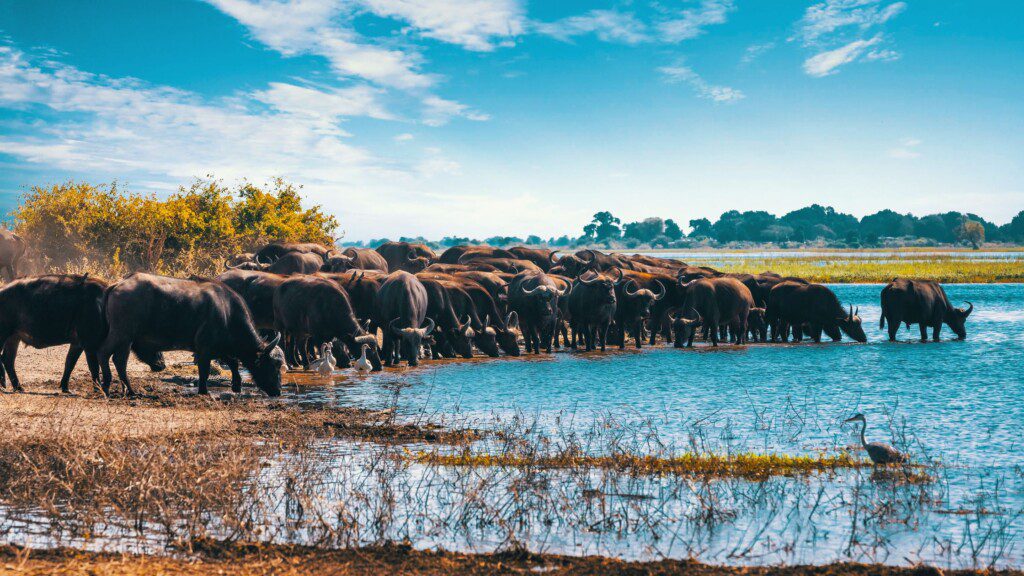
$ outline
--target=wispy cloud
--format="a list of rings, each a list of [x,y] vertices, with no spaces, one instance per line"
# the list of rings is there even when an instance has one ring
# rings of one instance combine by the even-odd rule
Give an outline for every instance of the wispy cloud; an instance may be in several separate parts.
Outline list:
[[[474,121],[486,121],[490,119],[489,115],[473,110],[469,107],[461,103],[445,99],[435,96],[428,96],[423,101],[424,106],[423,119],[423,123],[429,126],[435,127],[444,125],[454,117],[460,117]]]
[[[839,67],[854,61],[863,55],[868,48],[879,43],[882,39],[881,35],[877,35],[869,40],[857,40],[835,49],[818,53],[806,60],[803,66],[806,73],[815,77],[822,77],[836,73]]]
[[[376,15],[401,20],[409,23],[412,31],[426,37],[461,46],[466,49],[478,51],[491,51],[497,46],[510,44],[513,38],[523,32],[525,18],[523,8],[517,0],[362,0],[363,4]]]
[[[636,44],[647,40],[646,25],[636,18],[634,14],[621,12],[614,10],[602,10],[598,9],[580,15],[569,17],[551,23],[535,22],[532,28],[538,33],[550,36],[563,41],[570,41],[575,37],[594,33],[600,40],[610,42],[620,42],[628,44]]]
[[[922,153],[918,150],[923,141],[915,138],[906,138],[901,141],[899,146],[889,149],[887,154],[890,158],[904,160],[908,160],[920,158]]]
[[[710,84],[698,74],[682,60],[673,65],[658,68],[659,72],[663,74],[665,81],[669,83],[685,83],[692,87],[699,97],[712,100],[721,103],[734,103],[744,98],[744,94],[739,90],[729,87]]]
[[[881,0],[827,0],[808,7],[802,19],[799,23],[794,38],[800,40],[806,45],[814,45],[819,42],[829,40],[831,35],[849,28],[865,31],[872,27],[884,24],[904,11],[907,6],[905,2],[888,3]]]
[[[803,17],[797,24],[796,31],[789,41],[799,41],[806,47],[816,49],[816,53],[804,61],[804,69],[810,76],[821,77],[835,74],[840,66],[856,61],[893,61],[900,58],[900,54],[892,48],[878,48],[868,51],[867,49],[887,42],[887,37],[878,31],[869,38],[863,35],[870,30],[879,28],[906,10],[906,2],[889,2],[882,0],[826,0],[808,7]]]
[[[768,42],[766,43],[756,44],[748,46],[744,52],[743,56],[741,58],[741,63],[745,64],[749,64],[768,52],[775,48],[775,42]]]
[[[678,42],[698,37],[704,33],[707,27],[725,23],[729,13],[735,9],[734,0],[702,0],[699,6],[695,8],[689,8],[670,14],[668,18],[658,23],[659,33],[664,40],[670,42]]]

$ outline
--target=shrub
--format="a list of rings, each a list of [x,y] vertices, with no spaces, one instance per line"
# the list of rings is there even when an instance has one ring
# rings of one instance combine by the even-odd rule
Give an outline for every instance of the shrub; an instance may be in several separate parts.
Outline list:
[[[222,262],[232,254],[252,250],[270,241],[317,242],[330,245],[338,225],[334,217],[323,213],[318,205],[304,210],[297,188],[280,179],[261,187],[247,181],[231,190],[217,180],[198,180],[165,199],[123,191],[115,183],[109,186],[70,182],[50,187],[33,187],[13,213],[17,232],[26,239],[37,272],[90,270],[113,278],[132,271],[209,274],[222,270]]]

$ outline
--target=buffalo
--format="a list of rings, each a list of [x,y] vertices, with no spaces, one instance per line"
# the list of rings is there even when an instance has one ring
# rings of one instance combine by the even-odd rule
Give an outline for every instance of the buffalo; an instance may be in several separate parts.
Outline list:
[[[787,333],[792,330],[795,342],[800,342],[805,329],[814,342],[820,342],[823,330],[833,341],[840,341],[842,337],[840,331],[858,342],[866,342],[867,338],[862,326],[861,319],[851,305],[849,311],[844,310],[837,297],[828,287],[818,284],[810,284],[791,281],[785,281],[776,285],[770,292],[767,313],[769,321],[778,323],[778,329],[783,341],[787,341]],[[773,340],[776,335],[773,329]]]
[[[753,298],[748,288],[737,279],[728,277],[694,279],[682,285],[686,292],[682,313],[678,315],[674,323],[676,329],[675,346],[682,347],[684,340],[687,347],[691,347],[697,327],[703,326],[705,335],[710,335],[713,347],[718,345],[720,328],[726,325],[732,337],[731,341],[736,344],[743,344],[747,337],[747,327],[750,311],[754,306]],[[696,318],[688,318],[689,311],[694,311]]]
[[[7,281],[14,280],[18,275],[18,267],[27,250],[27,244],[22,237],[8,230],[0,230],[0,269],[3,273],[3,278]]]
[[[389,273],[388,261],[375,250],[367,248],[348,247],[341,253],[350,259],[353,268],[364,270],[375,270],[385,273]]]
[[[401,270],[413,273],[425,270],[436,258],[435,252],[423,244],[403,242],[386,242],[375,249],[386,260],[389,270],[393,272]]]
[[[653,275],[641,272],[631,271],[621,281],[616,284],[616,293],[617,303],[615,313],[615,322],[618,332],[617,336],[620,349],[625,347],[627,333],[631,332],[635,340],[635,345],[638,349],[642,347],[645,323],[652,318],[652,307],[664,299],[668,292],[665,282]]]
[[[594,273],[578,277],[568,297],[568,309],[570,313],[574,344],[582,334],[586,351],[594,350],[598,346],[605,352],[608,331],[615,316],[617,307],[616,282],[622,280],[622,270],[616,269],[619,276],[615,279],[607,275]]]
[[[927,341],[927,328],[932,328],[932,339],[938,342],[943,322],[949,326],[960,340],[967,337],[965,325],[967,319],[973,311],[974,307],[969,301],[967,308],[956,308],[952,306],[942,286],[935,281],[895,278],[881,291],[881,302],[882,310],[879,328],[884,328],[887,320],[889,340],[895,341],[900,324],[905,323],[909,329],[911,324],[919,324],[921,342]]]
[[[472,341],[475,336],[470,315],[458,315],[452,303],[452,294],[444,283],[428,274],[421,273],[416,276],[426,290],[428,299],[427,318],[432,319],[436,326],[435,331],[435,340],[438,346],[431,346],[432,358],[437,360],[442,354],[450,357],[457,354],[465,358],[473,358]]]
[[[112,356],[126,395],[134,395],[127,374],[128,353],[132,346],[150,351],[184,350],[193,351],[199,374],[199,393],[206,394],[211,361],[218,358],[228,364],[236,375],[239,361],[249,371],[256,386],[273,398],[280,395],[284,356],[278,345],[280,335],[268,343],[261,339],[244,300],[222,282],[202,279],[179,279],[138,272],[110,287],[106,292],[104,311],[109,330],[97,354],[102,374],[102,390],[108,394],[112,378],[109,363]],[[240,392],[240,382],[233,378],[232,389]]]
[[[384,331],[383,342],[383,352],[384,362],[388,367],[393,365],[403,356],[410,366],[418,366],[423,340],[431,334],[435,326],[433,320],[428,320],[428,327],[421,328],[426,318],[428,303],[428,296],[425,286],[413,275],[401,269],[388,275],[378,291],[375,307],[374,322]]]
[[[103,311],[103,298],[108,285],[102,280],[84,275],[47,275],[19,279],[5,285],[0,291],[0,342],[3,346],[3,365],[15,391],[23,390],[14,367],[18,349],[21,342],[37,348],[69,344],[60,385],[61,392],[68,392],[71,373],[84,351],[93,382],[99,384],[99,366],[96,354],[108,330]],[[161,353],[145,348],[140,342],[134,346],[135,355],[157,372],[165,367]],[[0,371],[0,383],[4,382],[3,371]]]
[[[358,353],[364,344],[369,346],[369,359],[375,371],[382,370],[375,337],[367,333],[359,323],[354,313],[347,293],[331,279],[312,276],[298,276],[289,278],[278,285],[273,298],[275,326],[280,332],[289,334],[303,349],[307,340],[315,348],[326,342],[337,341],[345,345],[351,353]]]
[[[521,246],[516,246],[508,249],[513,258],[530,261],[537,266],[544,272],[549,272],[556,262],[555,255],[559,250],[539,249],[529,248]]]
[[[552,337],[559,314],[559,298],[569,291],[560,288],[550,276],[541,272],[524,272],[515,276],[510,283],[507,300],[510,310],[516,312],[527,350],[539,355],[542,343],[547,353],[551,352]]]
[[[254,256],[254,260],[260,263],[269,264],[274,262],[287,254],[294,253],[308,253],[315,254],[320,257],[322,263],[326,260],[333,249],[316,243],[292,243],[274,242],[265,246],[256,252]]]
[[[285,275],[300,274],[313,274],[321,270],[324,266],[324,260],[318,255],[314,253],[289,252],[285,254],[266,267],[266,271],[273,273]]]
[[[518,257],[510,251],[489,246],[484,246],[458,245],[446,249],[437,259],[437,263],[448,264],[455,264],[459,263],[466,257],[496,258],[514,259]]]

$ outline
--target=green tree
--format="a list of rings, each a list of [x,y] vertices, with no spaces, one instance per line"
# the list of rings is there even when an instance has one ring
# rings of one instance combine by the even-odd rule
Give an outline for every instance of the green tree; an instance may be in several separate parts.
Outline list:
[[[691,231],[688,237],[695,238],[713,238],[713,233],[712,224],[708,218],[701,218],[699,219],[693,219],[688,221]]]
[[[965,215],[956,231],[956,236],[958,241],[971,244],[972,248],[978,250],[985,240],[985,229],[981,222],[969,218]]]
[[[642,243],[648,243],[664,232],[665,224],[661,218],[655,217],[651,217],[638,222],[627,223],[623,227],[623,238],[632,238]]]
[[[673,241],[679,240],[683,237],[683,233],[679,225],[672,219],[667,219],[664,223],[664,235],[668,240]]]
[[[620,219],[615,217],[609,211],[603,211],[595,214],[591,223],[584,227],[584,231],[585,235],[597,241],[618,240],[621,236]]]

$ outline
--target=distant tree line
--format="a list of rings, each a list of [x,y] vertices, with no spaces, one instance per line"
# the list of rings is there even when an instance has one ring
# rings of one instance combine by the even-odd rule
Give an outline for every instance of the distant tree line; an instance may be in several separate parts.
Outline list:
[[[714,222],[706,218],[688,220],[688,231],[674,220],[656,217],[625,223],[608,211],[597,212],[579,236],[566,235],[544,239],[536,235],[526,237],[500,236],[478,239],[463,237],[446,237],[438,241],[404,237],[399,240],[423,242],[441,248],[462,244],[487,244],[497,246],[520,244],[571,247],[593,245],[627,248],[649,247],[663,248],[711,245],[773,244],[781,246],[818,245],[841,247],[871,247],[887,245],[917,245],[960,244],[978,247],[985,242],[1024,243],[1024,209],[1008,223],[1000,226],[972,213],[946,212],[919,217],[886,209],[860,218],[839,212],[832,208],[815,204],[788,213],[780,217],[764,211],[727,211]],[[382,238],[353,244],[375,246],[389,240]]]

